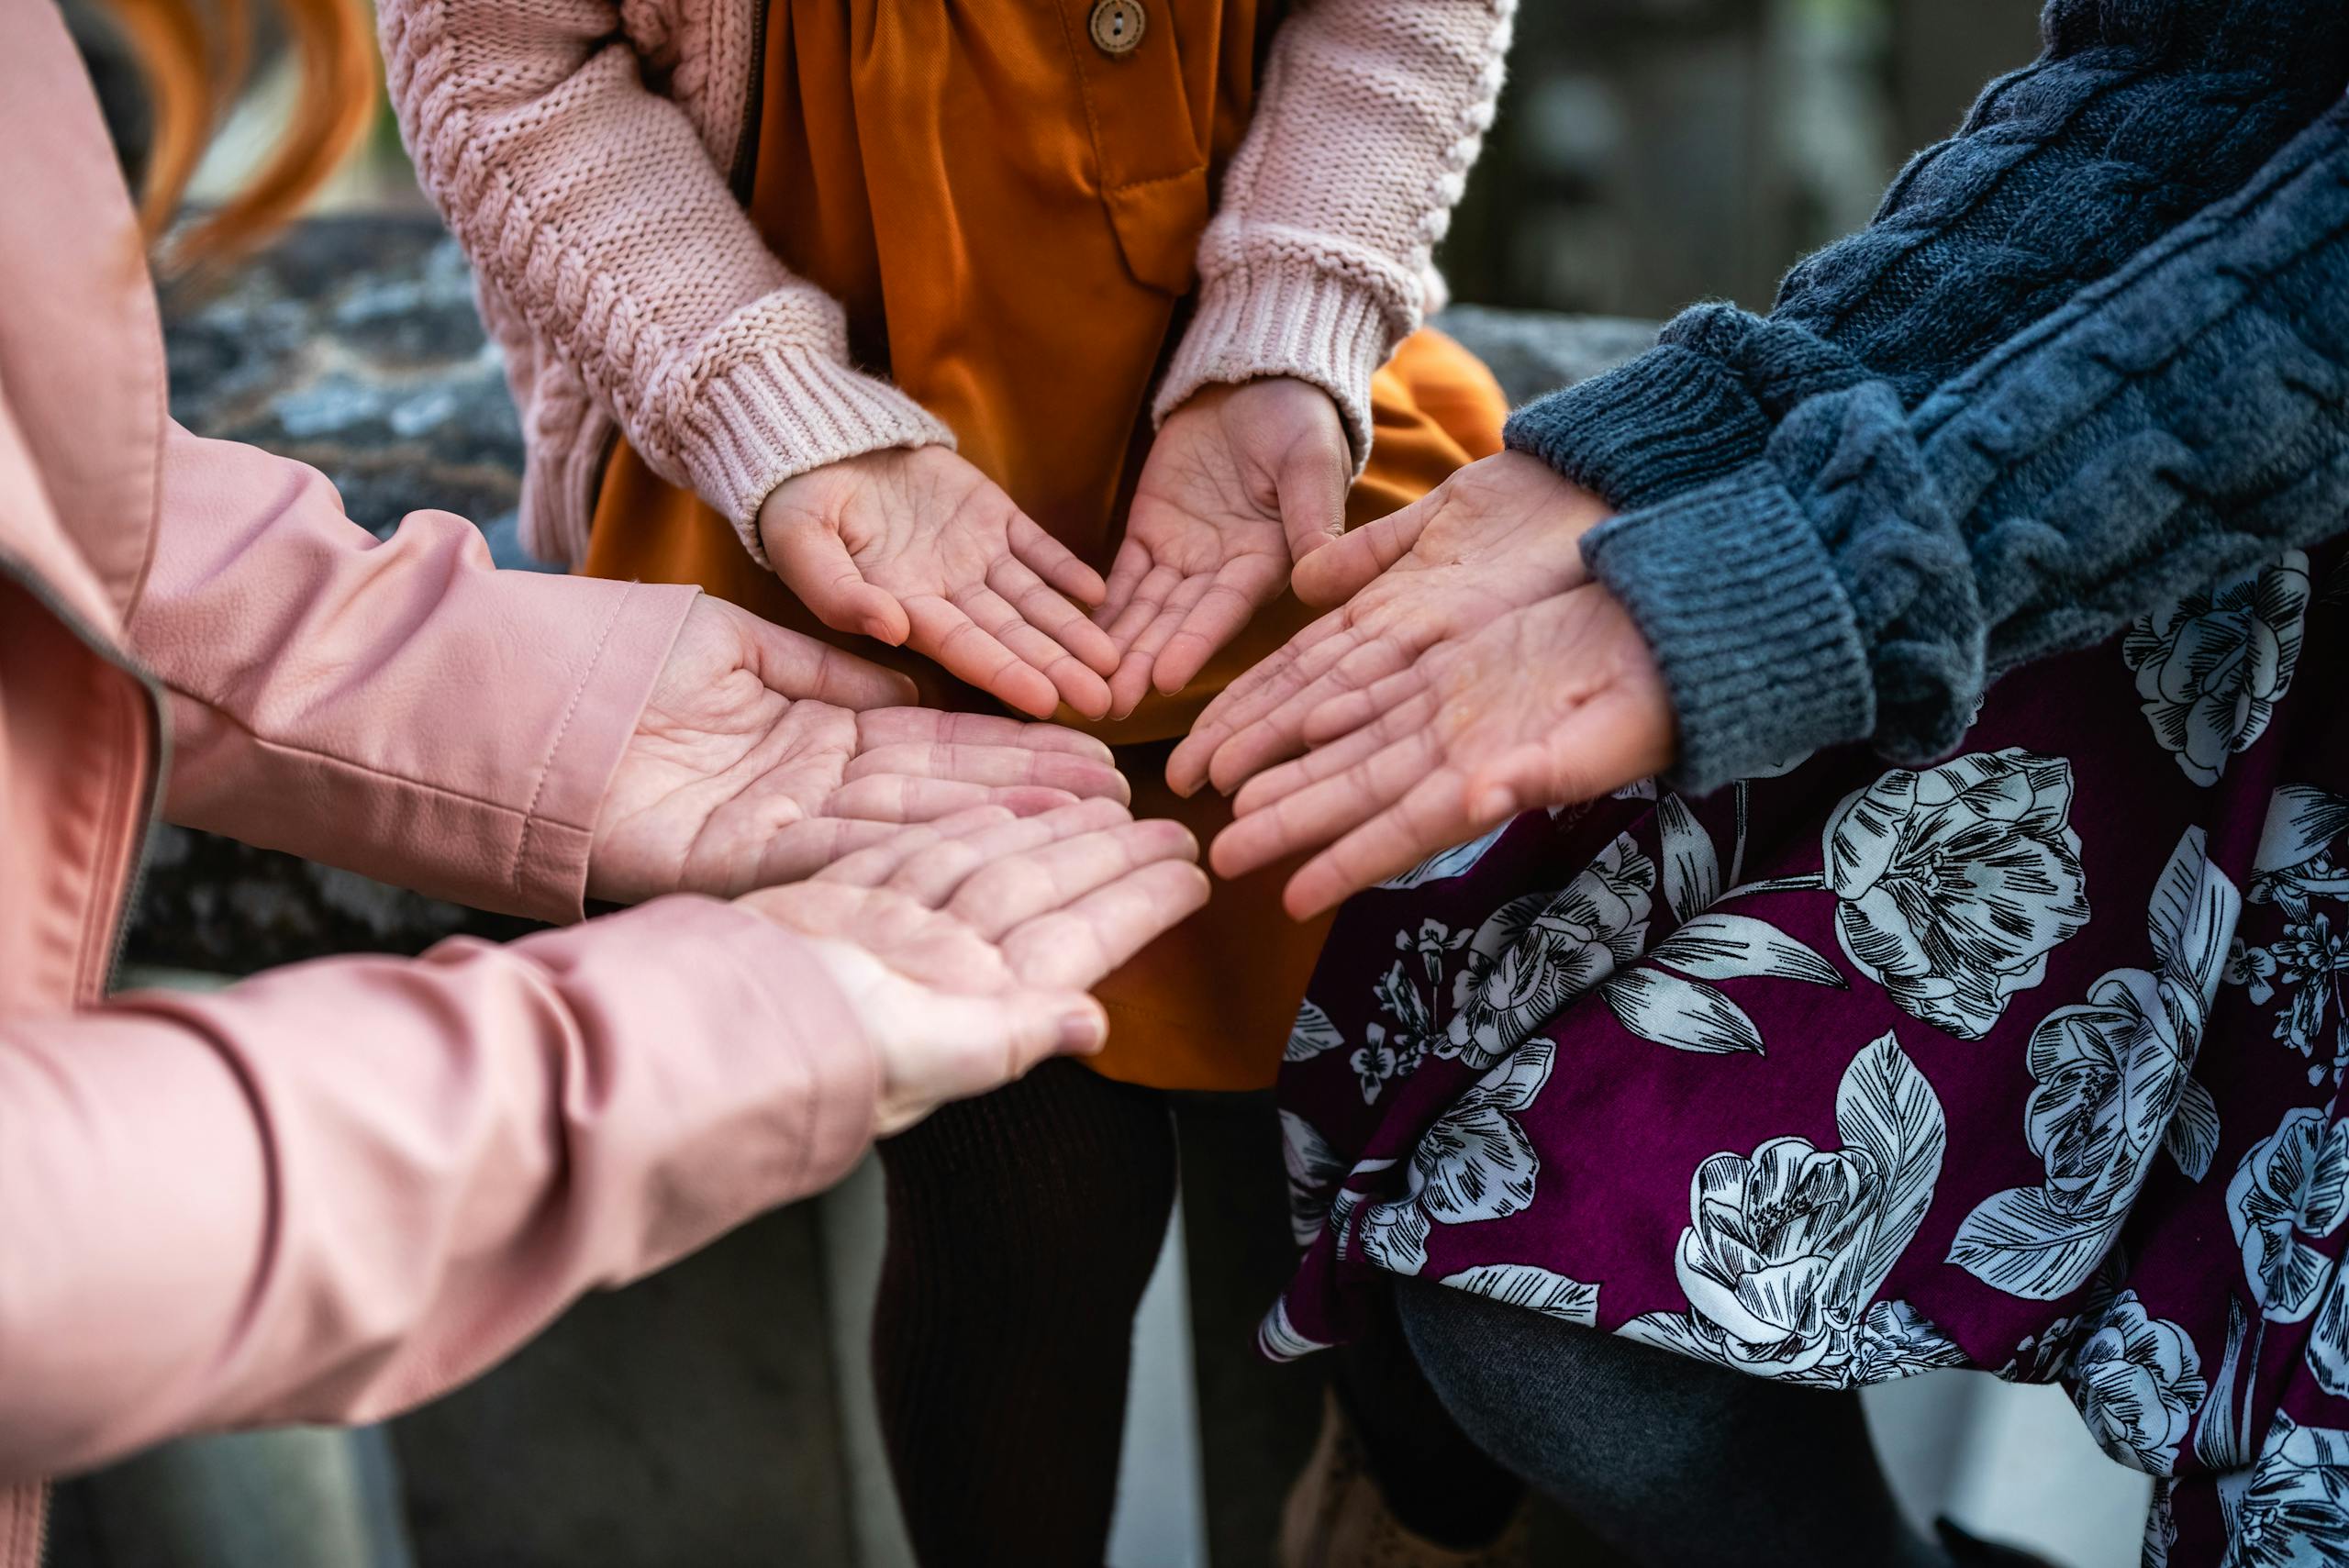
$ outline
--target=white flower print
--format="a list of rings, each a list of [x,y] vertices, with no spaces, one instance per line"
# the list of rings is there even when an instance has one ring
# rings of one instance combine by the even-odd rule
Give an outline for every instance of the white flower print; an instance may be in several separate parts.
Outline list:
[[[2140,1568],[2168,1568],[2170,1555],[2177,1538],[2173,1493],[2175,1483],[2168,1477],[2156,1477],[2149,1507],[2141,1550]]]
[[[1324,1009],[1308,1000],[1302,1003],[1284,1051],[1284,1062],[1290,1063],[1308,1061],[1327,1051],[1341,1047],[1344,1043],[1342,1036]]]
[[[2349,898],[2349,854],[2339,853],[2334,841],[2349,832],[2349,799],[2309,785],[2284,785],[2273,793],[2254,860],[2249,895],[2252,903],[2275,903],[2291,920],[2308,920],[2317,897]]]
[[[2043,1185],[1995,1193],[1965,1218],[1947,1259],[1996,1288],[2030,1299],[2050,1300],[2068,1294],[2088,1279],[2126,1219],[2158,1151],[2165,1147],[2198,1181],[2206,1173],[2219,1136],[2215,1105],[2190,1075],[2241,909],[2240,894],[2209,858],[2205,836],[2199,827],[2182,835],[2148,904],[2148,933],[2160,971],[2110,971],[2092,984],[2087,1001],[2051,1013],[2032,1033],[2026,1060],[2037,1084],[2024,1109],[2026,1140],[2046,1168]]]
[[[2074,1401],[2090,1434],[2109,1456],[2122,1464],[2159,1476],[2174,1473],[2180,1445],[2208,1389],[2191,1338],[2177,1324],[2150,1316],[2133,1290],[2122,1292],[2106,1310],[2074,1356],[2070,1375]]]
[[[1299,1247],[1310,1246],[1329,1218],[1332,1194],[1345,1173],[1346,1166],[1319,1129],[1296,1113],[1284,1107],[1278,1112],[1283,1132],[1283,1150],[1290,1203],[1293,1238]]]
[[[1478,839],[1438,852],[1408,871],[1377,884],[1381,889],[1409,890],[1435,882],[1455,879],[1468,873],[1500,839],[1510,824],[1507,820]]]
[[[2332,1262],[2303,1238],[2328,1238],[2349,1214],[2349,1125],[2330,1121],[2321,1110],[2304,1106],[2288,1109],[2277,1131],[2246,1151],[2228,1188],[2227,1207],[2254,1299],[2267,1321],[2298,1322],[2310,1314],[2334,1267]]]
[[[2121,646],[2154,734],[2189,779],[2205,787],[2218,783],[2231,755],[2245,751],[2266,731],[2277,703],[2288,692],[2298,664],[2311,594],[2309,558],[2294,550],[2277,562],[2218,589],[2197,592],[2136,621]]]
[[[1538,1039],[1520,1047],[1465,1092],[1421,1137],[1411,1156],[1405,1195],[1363,1208],[1358,1228],[1363,1254],[1374,1266],[1416,1276],[1427,1263],[1426,1245],[1433,1223],[1458,1224],[1504,1218],[1520,1211],[1532,1201],[1540,1165],[1538,1154],[1512,1113],[1528,1108],[1550,1078],[1556,1049],[1553,1042]]]
[[[1587,1328],[1596,1327],[1599,1286],[1576,1281],[1537,1265],[1522,1263],[1482,1265],[1444,1277],[1441,1284]]]
[[[2301,1426],[2279,1412],[2261,1448],[2256,1466],[2247,1473],[2219,1478],[2230,1538],[2221,1568],[2333,1568],[2349,1560],[2349,1431]]]
[[[2282,992],[2286,999],[2272,1021],[2272,1035],[2307,1060],[2310,1084],[2339,1084],[2349,1070],[2349,940],[2335,929],[2334,913],[2317,908],[2318,900],[2338,901],[2349,918],[2349,856],[2335,842],[2349,831],[2349,800],[2310,786],[2288,785],[2275,791],[2254,863],[2251,901],[2274,905],[2286,918],[2280,936],[2266,946],[2240,945],[2229,957],[2227,981],[2243,986],[2252,1004],[2262,1006]]]
[[[1257,1329],[1258,1351],[1269,1360],[1276,1362],[1296,1361],[1319,1351],[1330,1348],[1329,1342],[1315,1340],[1297,1329],[1289,1316],[1285,1299],[1276,1299]]]
[[[2349,1397],[2349,1271],[2335,1267],[2331,1284],[2312,1318],[2305,1355],[2310,1370],[2320,1387],[2339,1397]]]
[[[1453,1011],[1437,1054],[1458,1057],[1470,1067],[1486,1067],[1522,1042],[1574,999],[1636,957],[1645,945],[1655,878],[1655,866],[1627,834],[1617,838],[1561,892],[1516,899],[1486,919],[1467,943],[1466,961],[1452,984]]]
[[[2088,917],[2077,838],[2068,823],[2074,783],[2069,762],[2011,750],[1965,754],[1925,772],[1895,771],[1842,802],[1826,824],[1826,884],[1840,898],[1836,928],[1846,955],[1906,1012],[1963,1039],[1980,1039],[1998,1022],[2012,995],[2043,981],[2048,952],[2085,926]]]
[[[1945,1115],[1932,1087],[1887,1033],[1854,1056],[1838,1090],[1836,1114],[1845,1148],[1822,1151],[1800,1137],[1773,1139],[1747,1156],[1719,1152],[1701,1163],[1691,1180],[1691,1218],[1675,1253],[1675,1272],[1690,1305],[1687,1314],[1649,1313],[1624,1325],[1624,1335],[1760,1375],[1841,1387],[1962,1361],[1956,1346],[1904,1304],[1874,1301],[1875,1294],[1922,1222],[1938,1179],[1946,1140]]]

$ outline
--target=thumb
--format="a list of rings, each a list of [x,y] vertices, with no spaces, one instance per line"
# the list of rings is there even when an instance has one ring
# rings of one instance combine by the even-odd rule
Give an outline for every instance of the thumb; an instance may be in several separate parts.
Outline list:
[[[867,583],[836,530],[817,519],[801,517],[779,523],[762,515],[760,535],[779,578],[825,625],[840,631],[863,634],[893,646],[901,645],[909,634],[909,617],[894,595]]]
[[[1351,453],[1341,432],[1332,432],[1335,439],[1311,439],[1297,441],[1284,456],[1275,474],[1276,496],[1292,560],[1297,563],[1338,540],[1344,532],[1346,495],[1351,480]]]
[[[807,699],[856,710],[915,704],[918,691],[910,678],[806,636],[772,624],[760,616],[730,605],[722,605],[742,636],[750,667],[765,687],[791,700]]]
[[[1106,1016],[1098,1003],[1082,992],[1020,987],[985,995],[928,992],[918,1026],[884,1048],[885,1088],[877,1124],[883,1137],[903,1130],[944,1104],[987,1093],[1019,1078],[1047,1058],[1059,1054],[1085,1055],[1099,1050],[1107,1036]]]
[[[1292,577],[1292,587],[1302,602],[1316,608],[1330,608],[1346,602],[1380,574],[1410,553],[1435,511],[1433,495],[1347,533],[1299,562]]]

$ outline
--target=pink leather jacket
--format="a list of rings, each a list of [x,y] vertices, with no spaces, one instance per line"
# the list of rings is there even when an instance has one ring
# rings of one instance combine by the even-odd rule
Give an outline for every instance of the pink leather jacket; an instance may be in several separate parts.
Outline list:
[[[196,439],[168,422],[157,314],[130,209],[83,70],[48,0],[0,0],[0,1568],[29,1568],[40,1552],[40,1476],[92,1464],[192,1428],[380,1418],[480,1373],[584,1290],[640,1276],[765,1207],[835,1180],[869,1140],[877,1089],[874,1055],[804,943],[728,905],[684,896],[506,947],[451,941],[417,962],[354,958],[293,966],[213,995],[103,995],[143,832],[156,813],[474,903],[557,919],[578,916],[592,819],[692,591],[494,573],[473,530],[447,514],[419,513],[382,543],[351,522],[317,473],[244,447]]]

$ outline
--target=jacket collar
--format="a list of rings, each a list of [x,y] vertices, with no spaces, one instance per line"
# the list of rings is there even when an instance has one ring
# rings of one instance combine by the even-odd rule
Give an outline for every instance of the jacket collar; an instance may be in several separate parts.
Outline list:
[[[79,599],[94,588],[103,604],[80,606],[118,627],[143,581],[155,526],[166,391],[159,315],[136,220],[86,71],[54,5],[43,0],[0,0],[0,106],[6,106],[0,154],[0,391],[49,506],[0,506],[0,547],[28,561],[62,592]]]

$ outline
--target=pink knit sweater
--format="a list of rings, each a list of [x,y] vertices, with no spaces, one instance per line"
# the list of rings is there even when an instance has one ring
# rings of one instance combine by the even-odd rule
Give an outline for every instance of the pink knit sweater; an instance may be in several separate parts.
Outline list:
[[[757,508],[775,485],[796,473],[869,450],[953,441],[953,432],[898,389],[849,363],[843,310],[775,259],[729,188],[747,128],[761,0],[382,0],[378,7],[394,103],[421,179],[476,266],[483,311],[504,351],[529,439],[521,532],[534,553],[565,562],[581,558],[604,460],[616,428],[664,479],[693,488],[736,524],[755,557]],[[1205,384],[1290,374],[1323,386],[1341,406],[1361,462],[1368,448],[1370,375],[1428,310],[1437,282],[1430,261],[1492,118],[1516,0],[1297,0],[1266,60],[1256,111],[1199,250],[1199,306],[1153,404],[1160,418]]]

